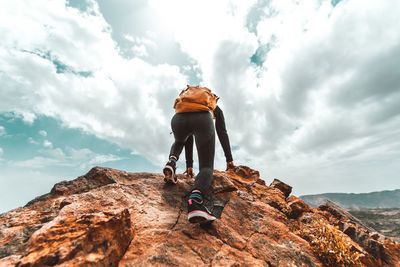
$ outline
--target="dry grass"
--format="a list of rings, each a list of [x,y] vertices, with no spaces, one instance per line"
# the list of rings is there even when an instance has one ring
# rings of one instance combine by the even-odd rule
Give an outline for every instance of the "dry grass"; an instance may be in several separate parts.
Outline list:
[[[329,224],[325,219],[319,219],[306,224],[302,224],[301,228],[297,233],[309,242],[315,255],[327,266],[339,266],[343,267],[354,266],[363,266],[359,258],[364,255],[353,250],[352,246],[349,242],[348,237],[338,230],[338,228]]]

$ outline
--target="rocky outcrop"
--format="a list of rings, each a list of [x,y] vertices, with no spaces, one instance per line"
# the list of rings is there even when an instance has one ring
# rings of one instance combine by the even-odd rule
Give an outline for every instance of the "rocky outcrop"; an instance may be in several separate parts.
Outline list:
[[[205,203],[219,219],[210,225],[189,224],[186,213],[188,193],[194,180],[180,174],[178,185],[164,184],[161,174],[143,173],[131,173],[100,167],[93,168],[89,173],[74,180],[56,184],[50,192],[31,201],[25,206],[0,215],[0,266],[232,266],[341,266],[361,265],[368,266],[400,266],[400,246],[387,238],[377,235],[336,206],[329,204],[329,208],[314,209],[295,196],[291,196],[291,187],[277,179],[268,187],[255,171],[243,165],[226,172],[215,171],[213,187]]]
[[[399,252],[392,254],[389,252],[388,248],[395,244],[392,240],[378,233],[373,229],[367,226],[358,219],[353,216],[347,211],[334,203],[328,200],[325,204],[320,206],[318,210],[325,211],[324,215],[332,224],[337,226],[340,230],[348,236],[368,253],[369,260],[379,266],[396,266],[400,264],[400,254]]]

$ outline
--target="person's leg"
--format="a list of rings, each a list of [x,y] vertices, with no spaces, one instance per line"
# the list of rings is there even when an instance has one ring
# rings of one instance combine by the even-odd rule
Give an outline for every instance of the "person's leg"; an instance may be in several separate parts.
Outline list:
[[[196,146],[198,152],[199,166],[199,172],[196,177],[195,182],[193,186],[192,191],[196,190],[200,191],[202,195],[206,195],[213,181],[213,168],[214,164],[215,144],[215,134],[214,123],[212,117],[210,113],[199,113],[199,117],[198,122],[195,127],[194,131]]]
[[[188,202],[188,220],[193,223],[200,222],[198,223],[211,222],[216,219],[208,209],[204,205],[203,198],[208,192],[213,180],[213,169],[215,145],[215,133],[213,120],[210,113],[199,113],[194,130],[196,144],[199,160],[199,173],[196,177]]]
[[[175,172],[176,170],[176,163],[182,151],[185,144],[186,140],[190,134],[190,131],[188,122],[190,121],[187,114],[175,114],[171,120],[171,126],[174,136],[175,140],[171,147],[169,158],[169,160],[163,170],[164,176],[164,181],[167,182],[177,183],[177,177]]]
[[[190,113],[181,113],[179,114],[175,114],[172,119],[171,122],[171,126],[174,136],[175,141],[174,142],[171,147],[170,153],[170,157],[173,156],[178,160],[181,153],[188,137],[189,137],[191,132],[190,125]]]

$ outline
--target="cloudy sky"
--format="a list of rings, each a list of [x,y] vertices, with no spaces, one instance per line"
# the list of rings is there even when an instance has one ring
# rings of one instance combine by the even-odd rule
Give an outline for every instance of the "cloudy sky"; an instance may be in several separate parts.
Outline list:
[[[160,172],[167,158],[172,139],[170,132],[170,119],[174,113],[172,105],[178,93],[189,84],[198,84],[209,87],[221,98],[219,104],[224,112],[236,164],[246,165],[258,170],[267,183],[278,178],[293,186],[296,195],[330,192],[367,192],[400,188],[400,23],[399,16],[400,4],[399,0],[310,0],[304,1],[248,0],[193,1],[189,0],[17,0],[0,1],[0,212],[23,205],[32,198],[49,191],[54,183],[75,178],[97,165],[132,171]],[[216,169],[225,168],[223,153],[217,141]],[[178,171],[184,171],[183,160]]]

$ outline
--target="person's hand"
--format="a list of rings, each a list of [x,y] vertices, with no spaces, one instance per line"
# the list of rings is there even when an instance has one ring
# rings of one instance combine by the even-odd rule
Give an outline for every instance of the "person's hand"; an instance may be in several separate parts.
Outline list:
[[[236,167],[233,161],[229,161],[231,162],[227,162],[226,172],[227,171],[230,169],[234,169]]]
[[[193,168],[192,167],[188,167],[184,173],[183,174],[189,177],[192,177],[193,179],[194,175]]]

